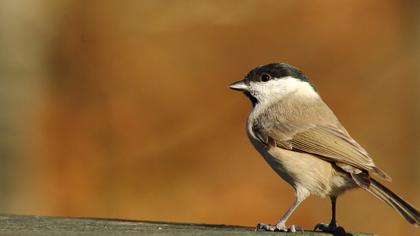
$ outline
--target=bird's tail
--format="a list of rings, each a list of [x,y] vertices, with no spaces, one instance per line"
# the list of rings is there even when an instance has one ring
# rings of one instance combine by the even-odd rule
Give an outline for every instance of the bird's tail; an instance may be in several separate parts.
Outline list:
[[[389,205],[405,218],[408,222],[416,226],[420,226],[420,215],[419,211],[412,206],[390,190],[372,178],[370,178],[370,185],[365,189],[369,192],[375,196]]]

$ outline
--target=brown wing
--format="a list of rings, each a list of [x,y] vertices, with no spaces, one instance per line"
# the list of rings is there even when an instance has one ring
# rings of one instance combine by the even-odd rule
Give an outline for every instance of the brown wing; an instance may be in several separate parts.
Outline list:
[[[364,149],[344,131],[337,127],[333,126],[327,126],[311,124],[303,125],[295,125],[292,123],[288,123],[287,125],[278,123],[267,127],[261,128],[263,127],[253,126],[253,131],[260,140],[267,145],[272,146],[274,144],[279,147],[306,153],[314,154],[328,161],[338,163],[347,164],[362,170],[371,171],[390,181],[390,177],[384,172],[375,166],[372,160]]]

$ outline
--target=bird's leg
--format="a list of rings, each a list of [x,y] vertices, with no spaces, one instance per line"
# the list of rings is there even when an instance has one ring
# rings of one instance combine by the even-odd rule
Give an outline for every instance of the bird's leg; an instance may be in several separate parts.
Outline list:
[[[345,232],[344,228],[340,227],[337,226],[336,221],[336,204],[337,196],[331,196],[332,216],[331,222],[328,224],[317,224],[314,229],[315,230],[319,229],[320,230],[324,232],[327,232],[339,235],[345,235],[346,232]]]
[[[332,196],[331,199],[332,214],[332,218],[330,223],[329,226],[335,228],[337,227],[336,222],[336,201],[337,197],[336,196]]]
[[[276,231],[292,232],[296,232],[297,230],[302,231],[303,231],[301,227],[297,225],[293,225],[288,228],[285,224],[287,220],[297,208],[300,204],[309,194],[299,194],[299,192],[297,192],[295,199],[292,205],[287,211],[281,218],[276,225],[267,224],[263,224],[261,223],[257,225],[257,230]]]

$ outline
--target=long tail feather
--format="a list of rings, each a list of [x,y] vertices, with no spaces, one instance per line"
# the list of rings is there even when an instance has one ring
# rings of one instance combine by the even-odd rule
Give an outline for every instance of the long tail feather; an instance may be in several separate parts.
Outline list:
[[[381,184],[372,178],[370,178],[370,186],[366,190],[375,196],[389,205],[405,218],[408,222],[416,226],[420,225],[420,212],[404,200]]]

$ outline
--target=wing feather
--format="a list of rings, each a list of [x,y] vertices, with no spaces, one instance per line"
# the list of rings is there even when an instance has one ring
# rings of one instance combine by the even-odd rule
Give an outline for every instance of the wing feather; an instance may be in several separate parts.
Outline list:
[[[349,165],[361,170],[371,171],[379,175],[385,179],[390,180],[392,179],[383,171],[375,166],[374,162],[364,148],[355,141],[334,117],[336,123],[332,125],[333,122],[322,122],[321,119],[304,122],[300,118],[299,122],[286,116],[273,118],[268,116],[261,115],[256,123],[253,125],[252,130],[256,137],[268,147],[275,146],[291,150],[313,154],[328,161],[336,163]],[[302,111],[300,115],[306,115]],[[287,114],[285,111],[283,115]]]

